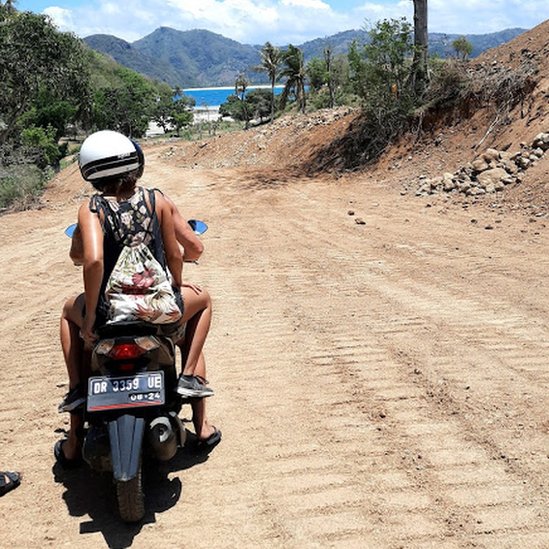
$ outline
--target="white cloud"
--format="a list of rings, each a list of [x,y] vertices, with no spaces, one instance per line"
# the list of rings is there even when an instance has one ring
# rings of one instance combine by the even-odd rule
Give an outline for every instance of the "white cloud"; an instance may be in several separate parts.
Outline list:
[[[320,0],[282,0],[282,5],[285,6],[318,10],[331,10],[331,6]]]
[[[113,3],[109,2],[104,2],[101,7],[102,12],[109,15],[117,15],[121,13],[122,13],[120,8],[118,4]]]
[[[479,34],[495,32],[508,28],[520,27],[525,28],[531,28],[549,17],[549,5],[546,0],[492,0],[488,3],[484,0],[460,0],[459,5],[445,0],[430,0],[429,7],[429,29],[433,32],[443,32],[451,34]]]
[[[75,30],[74,26],[75,27],[71,11],[60,7],[53,6],[45,9],[43,13],[51,18],[54,24],[62,31],[71,31]]]
[[[409,0],[400,0],[393,3],[367,2],[355,9],[356,18],[360,21],[360,26],[372,27],[377,21],[384,19],[398,19],[405,16],[411,22],[413,18],[413,3]]]
[[[82,36],[99,33],[111,34],[131,42],[145,36],[161,26],[184,30],[203,28],[247,44],[262,44],[268,40],[277,45],[290,43],[299,44],[315,38],[327,36],[341,31],[373,26],[379,19],[407,17],[412,23],[413,5],[412,0],[376,0],[357,2],[357,7],[342,9],[338,0],[132,0],[131,7],[122,6],[114,0],[92,0],[70,10],[53,6],[43,10],[64,30],[71,30]],[[431,31],[463,34],[492,32],[511,27],[531,27],[549,17],[547,0],[462,0],[458,3],[446,0],[429,0],[429,27]]]

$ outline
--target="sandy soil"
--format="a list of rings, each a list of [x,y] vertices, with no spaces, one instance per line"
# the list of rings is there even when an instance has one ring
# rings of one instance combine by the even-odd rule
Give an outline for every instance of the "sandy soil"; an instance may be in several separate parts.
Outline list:
[[[208,456],[198,457],[184,450],[146,478],[147,515],[142,524],[126,526],[117,519],[110,480],[84,468],[66,473],[55,467],[51,447],[67,430],[67,419],[56,408],[67,388],[57,331],[59,314],[65,298],[81,290],[81,273],[68,261],[68,239],[62,234],[88,191],[74,164],[61,173],[46,193],[42,209],[0,216],[0,365],[0,469],[22,470],[25,479],[17,490],[0,499],[1,548],[96,547],[236,547],[549,548],[548,468],[549,244],[547,188],[549,173],[547,157],[527,173],[523,184],[501,196],[469,201],[453,196],[418,198],[402,189],[421,173],[432,176],[470,161],[493,118],[490,106],[471,117],[425,137],[412,148],[406,140],[389,151],[369,173],[306,177],[306,160],[344,132],[357,113],[344,111],[276,121],[269,126],[185,145],[177,142],[147,146],[146,185],[160,187],[173,197],[185,215],[204,219],[211,227],[204,237],[206,252],[199,266],[185,266],[187,278],[211,289],[216,313],[206,351],[210,380],[217,393],[209,402],[210,419],[223,430],[224,441]],[[486,54],[484,61],[513,61],[513,52],[527,47],[537,53],[540,69],[527,116],[510,112],[509,124],[485,140],[484,146],[518,146],[549,127],[546,103],[549,67],[548,21],[510,46]]]
[[[148,514],[143,524],[128,527],[116,519],[110,481],[85,469],[63,473],[54,468],[52,447],[68,423],[55,409],[67,386],[57,336],[59,310],[66,297],[80,290],[80,273],[67,258],[68,240],[63,234],[86,190],[74,165],[61,174],[47,194],[45,209],[0,217],[1,286],[0,361],[4,367],[0,392],[0,467],[23,470],[23,486],[0,500],[1,547],[347,547],[548,547],[547,510],[547,359],[549,347],[548,229],[543,218],[534,223],[517,213],[496,214],[481,208],[466,211],[400,195],[397,188],[364,175],[339,178],[292,179],[231,168],[212,170],[166,164],[164,148],[149,149],[145,183],[167,190],[186,215],[205,219],[211,227],[204,237],[206,253],[200,265],[185,267],[189,278],[208,287],[214,297],[215,318],[206,351],[211,382],[218,394],[210,402],[210,418],[223,430],[224,440],[206,460],[182,451],[146,482]]]

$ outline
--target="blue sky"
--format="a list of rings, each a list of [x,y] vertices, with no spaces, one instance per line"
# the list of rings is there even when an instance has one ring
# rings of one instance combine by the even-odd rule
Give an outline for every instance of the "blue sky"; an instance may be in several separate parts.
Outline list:
[[[207,29],[243,43],[258,44],[270,41],[278,45],[290,43],[299,44],[308,40],[374,24],[376,20],[406,16],[412,22],[413,5],[411,0],[158,0],[132,0],[124,4],[116,0],[19,0],[16,4],[20,10],[28,10],[48,14],[62,30],[69,30],[82,37],[98,33],[111,34],[132,42],[148,34],[160,26],[167,26],[181,30],[197,28]],[[549,17],[549,0],[429,0],[429,31],[462,34],[476,34],[493,32],[513,27],[531,28]]]

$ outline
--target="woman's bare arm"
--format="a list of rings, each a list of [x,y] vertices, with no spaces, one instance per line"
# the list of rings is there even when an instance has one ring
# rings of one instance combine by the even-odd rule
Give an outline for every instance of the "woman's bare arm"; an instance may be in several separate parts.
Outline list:
[[[99,297],[104,268],[103,259],[103,232],[97,215],[90,211],[88,204],[84,203],[80,208],[78,216],[78,224],[80,228],[82,236],[83,252],[83,272],[86,308],[86,316],[82,330],[82,335],[86,341],[93,340],[93,326],[95,322],[95,315]]]
[[[175,236],[175,230],[174,221],[171,208],[169,204],[165,199],[163,195],[157,192],[156,195],[156,204],[157,214],[160,222],[163,241],[167,264],[173,279],[173,285],[180,288],[182,281],[181,275],[183,264],[183,258]]]
[[[194,261],[198,260],[204,251],[204,247],[201,241],[193,231],[186,220],[182,216],[174,203],[167,195],[162,195],[169,206],[171,211],[175,229],[176,240],[184,247],[184,261]]]

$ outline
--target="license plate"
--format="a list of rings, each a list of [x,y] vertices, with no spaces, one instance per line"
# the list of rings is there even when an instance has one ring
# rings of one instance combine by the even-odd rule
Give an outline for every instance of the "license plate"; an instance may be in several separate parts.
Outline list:
[[[163,405],[165,402],[164,375],[163,371],[142,373],[129,376],[119,377],[97,376],[89,378],[88,385],[88,391],[87,408],[88,412],[95,412],[122,409]]]

